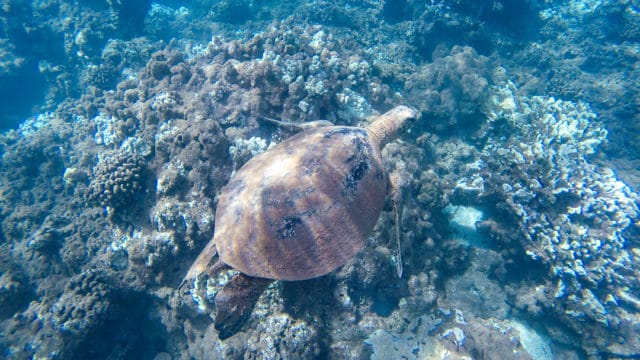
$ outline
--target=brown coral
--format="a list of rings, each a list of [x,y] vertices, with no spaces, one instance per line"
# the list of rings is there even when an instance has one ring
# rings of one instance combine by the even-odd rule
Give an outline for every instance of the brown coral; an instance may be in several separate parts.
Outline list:
[[[145,186],[145,172],[144,159],[138,155],[125,152],[117,152],[107,156],[103,156],[94,169],[94,175],[88,188],[86,194],[87,201],[92,204],[115,209],[121,209],[131,205],[143,195]]]

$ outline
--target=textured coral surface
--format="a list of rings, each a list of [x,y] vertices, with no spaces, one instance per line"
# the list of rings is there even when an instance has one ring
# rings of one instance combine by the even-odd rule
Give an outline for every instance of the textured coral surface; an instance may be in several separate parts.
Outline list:
[[[583,1],[288,1],[44,1],[5,0],[0,10],[0,143],[0,358],[21,359],[381,359],[404,358],[471,359],[587,359],[640,357],[640,180],[639,4],[630,0],[611,2]],[[214,234],[216,205],[222,188],[246,161],[295,133],[298,125],[322,119],[339,125],[366,126],[372,117],[402,103],[420,110],[422,119],[383,150],[385,167],[402,188],[399,224],[389,198],[364,249],[338,270],[315,280],[271,283],[264,292],[241,332],[222,342],[214,326],[216,293],[236,274],[232,269],[182,283],[186,270]],[[394,227],[400,229],[402,257],[398,256]],[[400,260],[404,269],[401,279],[396,273]]]

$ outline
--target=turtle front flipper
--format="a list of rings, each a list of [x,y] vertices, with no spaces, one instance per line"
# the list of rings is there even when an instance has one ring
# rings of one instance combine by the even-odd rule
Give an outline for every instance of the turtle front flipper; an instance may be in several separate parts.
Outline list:
[[[273,280],[253,277],[248,276],[241,273],[232,278],[216,295],[215,300],[216,311],[215,322],[215,327],[218,332],[219,339],[224,340],[232,336],[238,332],[247,321],[258,299],[263,291]]]
[[[286,121],[279,120],[263,116],[258,118],[263,121],[267,122],[278,127],[286,129],[295,133],[298,132],[321,127],[333,126],[332,122],[325,120],[320,120],[310,121],[302,123],[297,123]]]
[[[390,190],[390,197],[393,205],[395,229],[395,233],[397,249],[396,258],[396,269],[398,277],[402,279],[403,272],[402,253],[400,235],[400,221],[402,217],[403,206],[404,201],[403,197],[404,193],[403,188],[407,185],[401,174],[398,171],[391,173],[389,178]]]

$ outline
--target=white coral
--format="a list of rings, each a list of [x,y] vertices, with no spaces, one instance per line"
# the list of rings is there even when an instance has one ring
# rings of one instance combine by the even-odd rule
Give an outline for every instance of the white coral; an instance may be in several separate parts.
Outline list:
[[[505,200],[521,218],[521,227],[530,244],[527,253],[534,258],[540,258],[550,263],[555,274],[564,279],[570,279],[574,286],[573,292],[577,291],[575,284],[591,287],[606,286],[616,288],[632,281],[616,272],[620,268],[632,268],[624,233],[640,214],[637,203],[640,198],[628,186],[618,180],[611,169],[591,162],[590,157],[606,139],[607,131],[586,103],[557,100],[551,97],[521,97],[511,83],[501,88],[495,88],[491,103],[487,108],[490,121],[504,119],[510,124],[514,132],[508,139],[493,139],[483,151],[488,158],[497,158],[505,168],[514,167],[520,169],[522,176],[510,184],[502,184]],[[553,195],[550,200],[551,211],[539,210],[531,200],[538,199],[546,195]],[[601,306],[594,297],[590,300],[594,307]]]
[[[230,155],[235,159],[240,154],[247,152],[251,153],[251,156],[254,156],[265,151],[267,148],[267,144],[265,139],[258,137],[252,137],[248,139],[244,139],[240,138],[234,140],[234,145],[230,146],[229,151]]]

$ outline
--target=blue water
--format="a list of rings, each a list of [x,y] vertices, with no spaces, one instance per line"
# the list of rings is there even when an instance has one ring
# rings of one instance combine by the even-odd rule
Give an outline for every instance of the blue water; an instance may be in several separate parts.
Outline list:
[[[640,358],[640,114],[640,5],[634,1],[410,1],[145,1],[5,1],[0,14],[0,358],[111,359],[384,359],[399,358],[590,359]],[[363,128],[398,104],[413,107],[420,117],[381,151],[387,173],[374,176],[391,179],[387,194],[375,228],[362,232],[348,224],[362,224],[369,208],[330,222],[345,238],[329,240],[364,245],[354,258],[336,260],[318,243],[310,244],[319,261],[338,261],[339,269],[306,281],[275,281],[263,291],[236,293],[241,304],[255,298],[228,339],[219,340],[221,299],[239,276],[220,262],[195,279],[184,279],[189,267],[224,224],[216,216],[227,183],[251,159],[300,132],[314,120]],[[286,225],[287,239],[303,242],[296,234],[318,230],[303,220],[340,206],[343,184],[366,187],[367,158],[361,152],[350,157],[345,146],[343,163],[358,160],[357,178],[337,178],[325,187],[294,194],[289,185],[250,199],[234,199],[258,219],[239,233],[267,234]],[[302,143],[274,162],[242,184],[260,188],[273,175],[294,182],[294,169],[313,174],[318,164]],[[286,251],[286,241],[276,248],[242,247],[242,258],[270,266],[295,268],[301,264],[274,263],[269,251]],[[301,203],[308,205],[297,217],[280,218],[279,212]],[[209,267],[219,258],[211,253]]]

